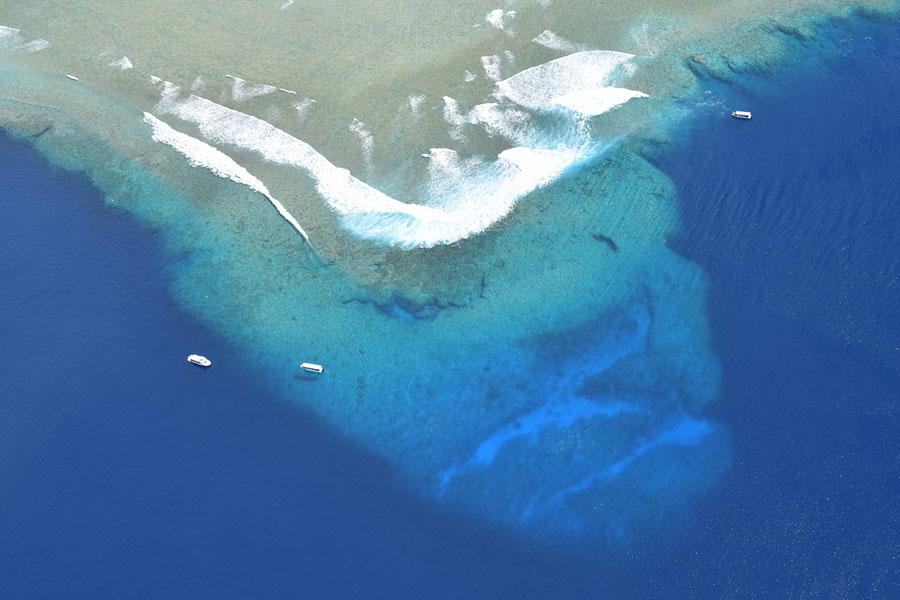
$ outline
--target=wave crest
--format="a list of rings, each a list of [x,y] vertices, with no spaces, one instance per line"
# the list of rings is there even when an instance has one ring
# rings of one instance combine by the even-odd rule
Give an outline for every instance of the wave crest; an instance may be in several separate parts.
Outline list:
[[[578,115],[597,115],[644,93],[609,85],[627,70],[633,55],[611,51],[589,51],[576,53],[523,71],[496,84],[494,97],[510,104],[480,103],[464,114],[456,101],[446,96],[444,115],[451,127],[451,137],[462,142],[464,126],[478,127],[491,137],[500,137],[512,146],[494,156],[476,156],[464,160],[451,148],[432,149],[426,156],[430,162],[425,200],[415,203],[397,200],[353,176],[348,170],[335,165],[307,143],[257,117],[234,110],[193,94],[180,99],[181,89],[168,82],[162,82],[162,97],[155,110],[197,126],[204,138],[214,144],[232,146],[253,152],[266,161],[301,169],[311,177],[319,194],[339,217],[343,226],[356,236],[403,248],[424,247],[453,243],[484,231],[508,215],[520,198],[560,177],[566,169],[602,149],[603,145],[591,139]],[[572,112],[566,132],[541,132],[527,111],[560,111]],[[349,127],[361,137],[366,160],[371,160],[371,139],[356,119]]]

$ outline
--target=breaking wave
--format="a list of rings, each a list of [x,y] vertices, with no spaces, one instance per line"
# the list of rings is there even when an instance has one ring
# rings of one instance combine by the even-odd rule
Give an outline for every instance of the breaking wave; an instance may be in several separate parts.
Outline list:
[[[218,176],[246,186],[267,198],[281,215],[305,240],[310,241],[307,234],[296,220],[279,201],[274,198],[263,183],[232,159],[214,147],[172,128],[152,115],[144,112],[144,121],[153,128],[152,140],[168,145],[187,158],[191,165],[206,168]]]
[[[573,165],[599,152],[605,145],[591,139],[578,115],[598,115],[644,93],[610,85],[629,72],[630,54],[608,51],[580,52],[533,67],[497,83],[494,96],[504,104],[482,103],[463,114],[455,100],[445,96],[445,115],[455,139],[462,140],[465,126],[477,127],[490,136],[502,139],[511,146],[494,156],[474,156],[463,159],[455,149],[433,148],[425,156],[429,159],[427,197],[419,203],[400,201],[353,176],[347,169],[336,166],[312,146],[265,121],[193,94],[182,97],[181,88],[164,82],[162,97],[154,109],[195,125],[210,143],[247,149],[269,162],[301,169],[311,177],[319,194],[339,217],[343,226],[356,236],[403,248],[426,247],[452,243],[482,232],[509,214],[519,199],[534,190],[552,182]],[[536,125],[530,113],[570,111],[565,131],[546,132]],[[357,119],[349,127],[361,137],[365,162],[369,162],[374,141]],[[192,149],[208,156],[214,148],[205,144]],[[233,177],[235,164],[228,167]],[[243,82],[235,79],[235,89]]]

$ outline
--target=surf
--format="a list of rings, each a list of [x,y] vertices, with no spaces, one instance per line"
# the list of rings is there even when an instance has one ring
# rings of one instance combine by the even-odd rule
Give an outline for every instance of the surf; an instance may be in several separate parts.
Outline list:
[[[463,115],[456,101],[446,96],[444,115],[456,139],[464,137],[463,126],[470,125],[515,144],[494,156],[480,155],[463,161],[454,149],[432,148],[425,155],[430,162],[426,197],[415,202],[396,199],[352,175],[349,170],[335,165],[308,143],[259,118],[222,105],[192,93],[184,97],[180,87],[160,80],[161,98],[154,108],[158,115],[169,115],[196,127],[209,143],[251,151],[266,161],[303,170],[314,182],[316,191],[340,219],[345,229],[361,238],[403,248],[430,247],[454,243],[487,230],[508,215],[519,200],[535,190],[552,183],[574,165],[600,152],[605,146],[591,138],[583,122],[570,116],[562,131],[543,132],[529,112],[567,111],[596,117],[632,99],[648,97],[640,92],[613,87],[600,87],[621,78],[633,56],[622,52],[583,51],[533,67],[496,84],[494,97],[508,104],[482,103]],[[358,119],[349,126],[360,137],[367,162],[371,162],[373,138]],[[265,189],[261,182],[252,182],[255,190]],[[208,149],[195,146],[197,152],[211,154]],[[235,165],[227,165],[228,172],[235,175]],[[235,78],[235,88],[244,81]],[[260,94],[274,91],[260,88]],[[281,206],[279,213],[289,215]]]

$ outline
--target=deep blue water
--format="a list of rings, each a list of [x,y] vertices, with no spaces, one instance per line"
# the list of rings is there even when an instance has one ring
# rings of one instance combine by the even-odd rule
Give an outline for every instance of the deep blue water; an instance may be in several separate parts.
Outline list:
[[[718,597],[720,590],[732,590],[740,597],[900,598],[900,300],[900,118],[890,111],[900,92],[900,28],[896,22],[853,21],[823,37],[816,52],[771,80],[742,79],[740,89],[708,83],[714,97],[723,97],[726,107],[753,111],[751,122],[713,114],[699,118],[689,148],[663,161],[661,166],[677,184],[684,231],[671,246],[703,267],[711,281],[709,304],[714,349],[725,367],[720,413],[733,435],[735,462],[732,477],[709,512],[699,536],[684,548],[684,558],[669,564],[654,577],[660,591],[676,581],[700,597]]]
[[[122,212],[107,207],[85,178],[52,169],[28,146],[0,136],[0,590],[8,598],[185,597],[563,598],[730,597],[900,597],[900,297],[900,120],[889,112],[900,92],[900,29],[897,24],[854,22],[821,41],[814,57],[768,81],[745,76],[737,88],[709,82],[712,97],[755,113],[750,123],[724,117],[721,109],[700,108],[693,140],[659,164],[677,184],[685,231],[670,244],[709,273],[713,346],[724,367],[724,384],[716,416],[734,437],[734,466],[724,482],[663,550],[618,560],[548,555],[524,542],[435,513],[395,489],[385,464],[332,435],[314,419],[277,402],[258,389],[226,343],[179,311],[168,297],[163,241]],[[196,350],[214,358],[213,372],[191,368],[183,357]]]
[[[0,136],[0,384],[0,596],[9,598],[184,597],[385,597],[476,597],[500,568],[515,581],[547,563],[537,554],[504,544],[497,536],[434,514],[395,489],[387,466],[335,437],[310,418],[256,390],[227,344],[180,312],[167,295],[163,241],[124,212],[104,206],[99,192],[83,177],[53,169],[30,146]],[[213,371],[203,371],[184,362],[187,353],[200,350],[215,360]]]

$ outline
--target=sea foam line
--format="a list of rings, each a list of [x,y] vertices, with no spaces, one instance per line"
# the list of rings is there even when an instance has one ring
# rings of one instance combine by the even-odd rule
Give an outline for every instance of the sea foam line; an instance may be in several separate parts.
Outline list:
[[[51,46],[50,42],[44,39],[38,38],[27,43],[22,46],[21,49],[30,52],[37,52],[41,50],[45,49]]]
[[[559,151],[528,148],[512,148],[500,154],[493,163],[482,165],[480,178],[468,178],[478,192],[475,196],[458,191],[451,197],[432,198],[431,205],[408,204],[395,199],[352,176],[348,170],[335,166],[308,144],[260,119],[193,95],[179,100],[177,86],[166,84],[156,112],[172,115],[197,126],[205,138],[215,144],[226,144],[255,152],[270,162],[301,168],[311,176],[318,192],[333,210],[340,215],[345,226],[359,236],[407,248],[448,244],[481,232],[508,214],[519,197],[554,180],[574,159],[571,150]]]
[[[225,107],[193,94],[183,100],[176,100],[177,88],[170,84],[165,87],[162,99],[155,109],[197,125],[204,137],[215,143],[233,145],[256,153],[266,160],[274,163],[301,168],[313,178],[318,192],[336,212],[346,217],[370,215],[376,219],[398,218],[406,222],[408,230],[421,222],[445,222],[448,230],[456,229],[444,237],[452,241],[460,238],[459,224],[442,211],[425,206],[402,203],[353,177],[348,170],[335,166],[308,144],[258,118]],[[400,245],[421,245],[416,242],[428,243],[412,231],[400,238]]]
[[[21,31],[16,28],[0,25],[0,42],[6,45],[10,42],[20,42],[21,38]]]
[[[642,92],[625,88],[611,87],[573,91],[553,99],[553,103],[578,113],[591,116],[601,114],[634,98],[645,98],[649,96]]]
[[[491,103],[479,105],[463,116],[453,100],[446,97],[444,115],[458,133],[465,124],[482,127],[489,135],[505,137],[513,146],[495,156],[463,159],[452,149],[432,148],[426,156],[432,161],[426,186],[428,193],[421,203],[405,203],[389,196],[353,176],[348,170],[337,166],[305,142],[263,120],[192,94],[183,97],[180,87],[162,81],[162,94],[154,112],[170,115],[197,126],[205,139],[214,145],[229,145],[256,153],[267,161],[302,169],[312,178],[318,193],[341,220],[343,226],[357,236],[405,248],[424,247],[453,243],[484,231],[509,214],[521,197],[556,180],[565,170],[599,151],[604,146],[589,137],[577,118],[561,139],[558,132],[549,137],[534,127],[529,116],[519,108]],[[530,110],[598,114],[643,93],[609,85],[628,71],[633,55],[611,51],[584,51],[527,69],[496,84],[494,97],[504,103],[512,102]],[[361,136],[364,154],[368,148],[365,136]],[[498,77],[500,57],[496,55],[496,63]],[[361,122],[354,129],[363,134]],[[510,64],[513,56],[505,55]]]
[[[534,109],[544,109],[553,104],[556,98],[575,92],[591,89],[599,89],[611,86],[621,75],[630,74],[634,55],[615,51],[601,50],[593,50],[574,53],[524,70],[506,79],[497,82],[495,96]]]
[[[232,95],[233,100],[240,102],[263,95],[266,95],[281,89],[273,85],[265,84],[247,85],[244,79],[225,73],[225,77],[233,80]],[[290,90],[281,90],[290,93]]]
[[[122,70],[128,70],[133,68],[133,64],[127,56],[122,56],[121,58],[115,61],[109,63],[109,67],[117,67]]]
[[[551,49],[567,52],[576,52],[581,49],[575,44],[559,36],[550,30],[546,30],[531,40],[533,42]]]
[[[366,163],[371,163],[374,149],[374,138],[372,134],[359,119],[354,118],[349,126],[349,130],[359,138],[363,157]]]
[[[504,11],[498,8],[491,11],[486,14],[485,21],[495,29],[505,31],[510,35],[513,35],[513,31],[507,29],[510,25],[512,20],[516,17],[517,13],[516,11]]]
[[[38,38],[25,43],[21,30],[16,28],[0,25],[0,47],[10,47],[12,44],[12,49],[27,52],[38,52],[51,46],[50,42],[42,38]]]
[[[218,176],[244,185],[266,197],[284,219],[309,243],[309,237],[293,216],[278,200],[274,198],[262,182],[224,153],[204,142],[174,129],[149,113],[144,112],[144,122],[149,124],[153,130],[152,139],[170,146],[188,159],[192,166],[206,168]]]

